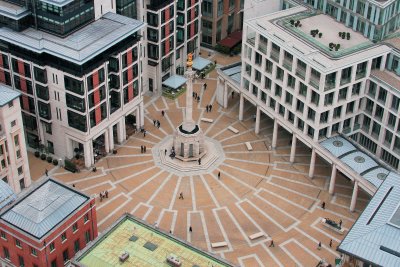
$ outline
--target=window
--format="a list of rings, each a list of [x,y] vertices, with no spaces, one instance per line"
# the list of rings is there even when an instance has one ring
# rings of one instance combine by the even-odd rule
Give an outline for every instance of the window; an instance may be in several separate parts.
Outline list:
[[[20,159],[21,157],[21,152],[22,151],[18,150],[17,149],[16,154],[17,159]]]
[[[347,95],[347,87],[340,89],[339,94],[339,100],[346,99]]]
[[[294,88],[295,86],[295,81],[296,81],[294,77],[289,74],[288,75],[287,86],[291,88]]]
[[[22,256],[18,255],[19,266],[22,267],[26,266],[25,265],[24,262],[24,258]]]
[[[296,110],[302,113],[304,109],[304,103],[302,101],[298,100],[297,101]]]
[[[391,108],[396,111],[398,110],[400,102],[400,99],[397,97],[393,95],[392,98]]]
[[[277,79],[282,81],[283,79],[284,73],[282,69],[278,67],[277,66],[276,77]]]
[[[4,231],[0,231],[0,235],[2,239],[7,240],[6,233]]]
[[[57,261],[55,260],[54,259],[51,263],[51,267],[57,267]]]
[[[17,247],[22,248],[20,240],[16,239],[15,238],[15,243]]]
[[[54,251],[55,249],[55,245],[53,241],[49,246],[50,252]]]
[[[63,234],[62,232],[61,239],[63,241],[65,241],[67,239],[67,235],[65,231]]]
[[[35,248],[31,247],[31,255],[36,256],[37,256],[37,250]]]
[[[18,146],[19,144],[19,139],[18,135],[15,135],[14,138],[15,146]]]
[[[89,219],[89,214],[85,214],[84,219],[85,224]]]
[[[73,227],[73,232],[76,232],[78,229],[78,224],[76,223],[74,223],[72,229]]]
[[[273,69],[273,64],[270,60],[266,59],[266,68],[265,66],[266,72],[271,73],[272,73]]]
[[[13,120],[11,123],[11,127],[14,127],[16,124],[16,120]]]
[[[21,166],[19,167],[18,168],[18,175],[22,175],[23,173],[23,167]]]
[[[308,108],[308,116],[307,114],[308,119],[312,120],[313,121],[314,121],[316,112],[312,109],[310,108]]]
[[[90,242],[90,232],[88,229],[85,233],[85,238],[86,244]]]
[[[8,104],[9,108],[12,108],[13,106],[13,101],[10,101]]]
[[[278,85],[276,85],[275,88],[275,96],[279,96],[279,98],[282,94],[282,88]]]
[[[5,247],[3,247],[4,258],[8,260],[10,260],[10,255],[9,250]]]
[[[307,96],[307,86],[301,82],[300,81],[299,94],[305,97]]]
[[[65,264],[69,259],[68,254],[68,249],[67,249],[63,251],[63,260]]]
[[[386,100],[387,92],[384,88],[381,87],[379,90],[378,99],[379,100],[383,102],[387,101]]]
[[[76,241],[75,239],[74,246],[74,252],[77,253],[80,249],[79,239],[77,239]]]

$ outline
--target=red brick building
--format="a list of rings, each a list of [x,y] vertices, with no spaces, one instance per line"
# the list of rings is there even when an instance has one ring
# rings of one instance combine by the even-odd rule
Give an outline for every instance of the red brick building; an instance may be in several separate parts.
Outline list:
[[[4,265],[37,267],[46,266],[52,267],[63,266],[74,256],[76,252],[83,248],[98,235],[95,202],[92,198],[51,178],[47,178],[31,186],[29,190],[18,196],[15,202],[0,213],[0,266]]]

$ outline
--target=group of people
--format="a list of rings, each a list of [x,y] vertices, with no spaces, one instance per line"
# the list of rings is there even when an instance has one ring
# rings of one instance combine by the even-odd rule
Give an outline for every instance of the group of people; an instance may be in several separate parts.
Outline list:
[[[147,131],[145,130],[143,126],[141,127],[140,128],[140,132],[143,133],[143,137],[147,137],[146,136]]]
[[[176,155],[175,151],[174,146],[172,146],[170,155],[168,155],[172,158],[170,159],[174,159]]]
[[[141,153],[146,153],[147,148],[145,148],[147,147],[142,145],[141,148]]]
[[[211,112],[212,110],[212,104],[208,104],[210,105],[206,105],[206,112]]]
[[[158,120],[153,120],[153,123],[155,127],[160,128],[160,121]]]
[[[99,197],[100,195],[100,200],[101,202],[104,198],[108,198],[108,191],[106,190],[101,192],[100,191]]]

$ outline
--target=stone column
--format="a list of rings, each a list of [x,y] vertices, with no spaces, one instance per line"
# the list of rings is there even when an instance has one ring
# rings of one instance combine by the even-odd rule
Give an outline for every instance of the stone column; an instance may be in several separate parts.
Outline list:
[[[314,174],[315,167],[316,153],[314,148],[313,147],[312,151],[310,163],[309,173],[309,177],[312,178],[313,178]]]
[[[223,99],[223,107],[226,109],[228,106],[228,92],[227,83],[226,85],[227,81],[225,81],[224,84]]]
[[[273,133],[272,140],[272,148],[275,149],[277,144],[277,140],[278,128],[279,126],[276,118],[274,121]]]
[[[297,139],[295,134],[293,134],[292,139],[291,151],[290,156],[290,162],[293,163],[295,158],[296,145]]]
[[[140,110],[139,115],[140,113],[139,117],[140,115],[139,121],[140,119],[140,126],[143,126],[144,128],[144,105],[143,101],[141,101],[139,106]]]
[[[120,144],[124,141],[126,137],[124,135],[124,127],[123,120],[124,122],[124,118],[123,116],[122,120],[120,120],[117,124],[117,142]]]
[[[353,189],[352,198],[351,197],[350,211],[353,212],[355,211],[356,202],[358,193],[358,181],[355,181]]]
[[[261,107],[257,106],[256,116],[255,127],[255,133],[258,134],[259,134],[260,126],[260,108]]]
[[[244,98],[243,93],[240,93],[240,97],[239,110],[239,120],[241,121],[243,120],[243,116],[244,102]]]
[[[83,144],[84,148],[84,155],[85,167],[87,168],[91,167],[94,162],[92,146],[89,144],[93,141],[91,139]]]
[[[335,183],[337,170],[336,168],[336,164],[333,164],[332,166],[332,170],[330,182],[329,189],[329,194],[331,194],[331,196],[334,192]]]
[[[109,135],[108,128],[107,128],[104,133],[104,140],[105,152],[108,153],[110,152],[109,143]]]
[[[114,149],[114,137],[113,126],[111,126],[107,129],[109,132],[109,147],[110,151]]]

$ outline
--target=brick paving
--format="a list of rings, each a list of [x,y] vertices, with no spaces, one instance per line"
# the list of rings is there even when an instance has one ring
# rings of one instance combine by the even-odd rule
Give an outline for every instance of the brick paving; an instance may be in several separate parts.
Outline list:
[[[118,153],[101,159],[97,164],[97,172],[85,171],[75,174],[69,173],[59,168],[51,170],[52,175],[68,184],[75,184],[77,188],[90,195],[95,195],[104,190],[109,190],[109,198],[102,201],[97,197],[98,224],[100,233],[125,212],[135,215],[203,249],[217,254],[236,264],[244,266],[316,266],[321,258],[333,263],[339,254],[334,250],[343,237],[319,224],[321,218],[327,217],[336,220],[342,219],[346,231],[350,228],[370,199],[361,191],[355,214],[348,211],[352,189],[351,184],[346,178],[339,176],[337,180],[337,189],[334,196],[330,196],[327,191],[331,169],[322,159],[317,158],[315,175],[314,179],[308,178],[308,165],[311,153],[309,149],[299,143],[294,165],[289,163],[290,145],[291,135],[280,128],[277,150],[267,151],[271,142],[273,122],[264,115],[261,120],[260,134],[255,135],[253,117],[256,109],[249,104],[245,105],[244,122],[238,122],[238,96],[230,100],[227,110],[219,107],[216,102],[216,81],[214,72],[207,80],[195,82],[195,91],[201,95],[201,102],[194,105],[194,119],[198,121],[203,117],[215,119],[213,123],[200,122],[200,125],[207,136],[220,142],[225,154],[225,159],[215,170],[201,174],[183,176],[159,168],[153,161],[151,149],[166,136],[172,133],[181,121],[184,96],[174,101],[161,97],[157,99],[146,98],[145,127],[149,134],[145,137],[141,134],[132,135],[124,144],[117,145]],[[226,242],[226,247],[211,248],[213,242]],[[158,119],[161,123],[160,130],[153,126],[152,119]],[[234,134],[226,128],[231,125],[238,129],[240,133]],[[206,113],[205,105],[213,103],[213,112]],[[140,145],[147,145],[147,154],[140,154]],[[261,237],[251,240],[249,236],[260,232],[264,233]],[[244,142],[252,143],[253,151],[248,152]],[[201,90],[201,83],[208,82],[207,90]],[[322,241],[322,250],[317,250],[318,241]],[[269,247],[270,239],[274,239],[275,247]],[[326,202],[326,209],[322,211],[321,206],[322,201]],[[161,117],[161,110],[166,110],[166,117]],[[332,238],[334,247],[329,248],[329,242]],[[179,192],[184,194],[184,199],[179,199]],[[221,179],[217,177],[217,172],[221,172]],[[193,232],[189,233],[189,226],[193,227]]]

